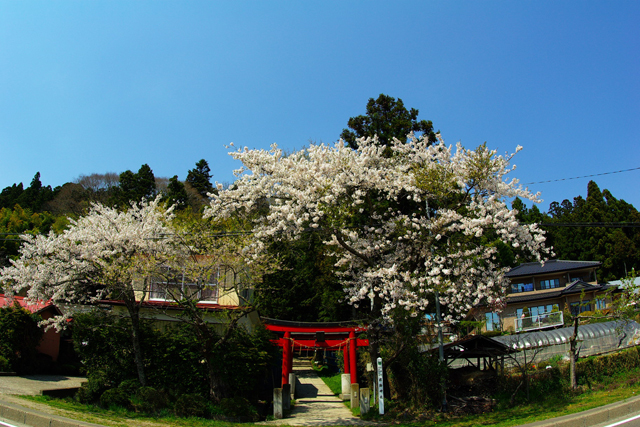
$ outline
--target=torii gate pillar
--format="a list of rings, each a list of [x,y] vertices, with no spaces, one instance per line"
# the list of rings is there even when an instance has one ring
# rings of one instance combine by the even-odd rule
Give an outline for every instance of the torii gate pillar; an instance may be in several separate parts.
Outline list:
[[[283,356],[282,367],[282,386],[289,384],[289,374],[292,370],[292,355],[293,357],[291,338],[291,333],[287,331],[282,339]]]
[[[350,373],[350,369],[349,348],[349,342],[347,342],[344,347],[343,350],[343,360],[344,368],[343,372],[344,374],[348,374]]]
[[[356,356],[356,343],[355,332],[351,331],[349,334],[349,344],[348,342],[349,348],[350,372],[351,378],[351,384],[357,383],[357,379]]]

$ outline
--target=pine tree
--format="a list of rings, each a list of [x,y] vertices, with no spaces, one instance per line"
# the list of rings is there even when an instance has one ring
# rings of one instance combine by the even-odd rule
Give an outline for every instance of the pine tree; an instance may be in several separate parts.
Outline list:
[[[176,208],[180,210],[185,208],[188,204],[188,195],[185,188],[184,184],[178,180],[178,176],[176,174],[174,177],[170,178],[169,183],[167,188],[168,192],[166,196],[166,199],[170,205],[176,205]]]
[[[212,177],[208,163],[205,159],[202,159],[196,163],[196,168],[189,170],[186,181],[189,184],[204,198],[208,198],[208,193],[214,193],[214,188],[210,181]]]

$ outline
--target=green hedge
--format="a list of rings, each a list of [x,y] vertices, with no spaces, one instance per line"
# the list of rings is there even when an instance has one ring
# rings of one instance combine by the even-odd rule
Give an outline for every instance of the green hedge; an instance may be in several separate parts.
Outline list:
[[[0,371],[6,371],[11,370],[21,374],[30,374],[38,372],[38,364],[36,348],[42,337],[42,329],[38,326],[38,322],[42,319],[37,315],[31,313],[27,310],[23,308],[17,302],[12,306],[8,306],[0,308]]]
[[[579,384],[587,384],[591,381],[601,381],[606,377],[610,377],[618,373],[628,371],[640,367],[640,352],[637,347],[631,348],[607,355],[590,357],[579,361],[576,365],[576,371]]]
[[[595,383],[602,383],[619,374],[632,371],[640,367],[640,347],[633,347],[614,353],[582,359],[576,363],[576,373],[578,384],[590,387]],[[542,369],[530,372],[530,396],[532,400],[549,398],[553,396],[564,397],[569,389],[569,363],[565,362],[548,369]],[[501,378],[500,390],[499,394],[506,397],[510,396],[520,383],[520,375],[508,375]],[[539,366],[545,366],[544,362],[535,364]]]
[[[157,330],[151,322],[142,320],[141,337],[148,387],[140,388],[137,378],[131,341],[131,328],[129,319],[116,317],[102,311],[75,315],[73,325],[74,347],[83,364],[83,373],[87,374],[88,384],[82,387],[77,399],[85,403],[100,402],[104,407],[113,404],[124,394],[128,399],[126,406],[140,412],[157,413],[161,410],[174,406],[176,412],[192,415],[204,411],[197,398],[192,406],[179,396],[199,396],[206,402],[209,397],[209,383],[203,356],[202,344],[187,324],[181,324],[170,326],[163,330]],[[226,343],[220,346],[214,357],[214,362],[219,378],[223,383],[227,398],[244,398],[255,402],[277,356],[277,349],[271,344],[267,331],[261,328],[251,335],[243,327],[235,328]]]

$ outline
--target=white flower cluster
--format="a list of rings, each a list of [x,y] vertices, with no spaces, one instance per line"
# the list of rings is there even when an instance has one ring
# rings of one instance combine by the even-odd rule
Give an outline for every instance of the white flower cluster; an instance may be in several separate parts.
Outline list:
[[[496,261],[497,250],[493,242],[499,240],[540,260],[546,255],[543,232],[536,225],[520,225],[505,203],[506,199],[516,197],[537,201],[537,196],[518,186],[517,180],[505,181],[506,175],[514,169],[510,165],[511,156],[502,157],[482,146],[475,150],[446,146],[442,140],[436,145],[430,145],[426,139],[412,137],[408,143],[393,141],[390,155],[373,139],[361,139],[357,151],[340,141],[333,145],[318,144],[286,156],[275,144],[268,150],[241,149],[230,154],[244,164],[232,188],[218,192],[206,210],[208,216],[227,217],[239,210],[251,209],[261,202],[268,206],[268,212],[255,220],[254,249],[261,250],[268,239],[294,238],[301,233],[314,230],[327,232],[326,243],[335,249],[348,301],[355,305],[370,299],[380,299],[383,315],[389,317],[394,310],[403,309],[415,316],[424,311],[432,311],[427,305],[437,290],[450,318],[465,313],[473,306],[482,302],[499,308],[504,302],[505,289],[508,283]]]
[[[93,205],[88,215],[70,221],[69,229],[58,235],[52,232],[47,236],[21,235],[24,242],[20,250],[20,258],[1,270],[1,279],[7,291],[16,292],[26,290],[29,301],[51,300],[55,303],[92,303],[109,294],[116,298],[133,297],[134,279],[144,277],[165,259],[175,254],[177,249],[165,224],[172,218],[172,212],[159,206],[160,199],[133,205],[125,213],[99,204]],[[59,329],[63,327],[66,317],[59,316],[47,322]]]

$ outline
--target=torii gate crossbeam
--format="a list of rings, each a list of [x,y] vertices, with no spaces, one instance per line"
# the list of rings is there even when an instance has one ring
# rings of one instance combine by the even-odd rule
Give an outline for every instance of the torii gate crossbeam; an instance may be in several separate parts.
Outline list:
[[[330,322],[326,323],[316,322],[297,322],[285,321],[267,318],[262,318],[265,328],[277,334],[280,338],[272,341],[283,349],[282,373],[282,385],[289,384],[289,375],[292,371],[293,361],[293,352],[298,349],[321,348],[327,350],[343,351],[344,373],[349,374],[352,385],[357,383],[356,356],[356,347],[368,346],[368,340],[357,338],[356,333],[366,332],[366,327],[359,326],[357,322]]]

